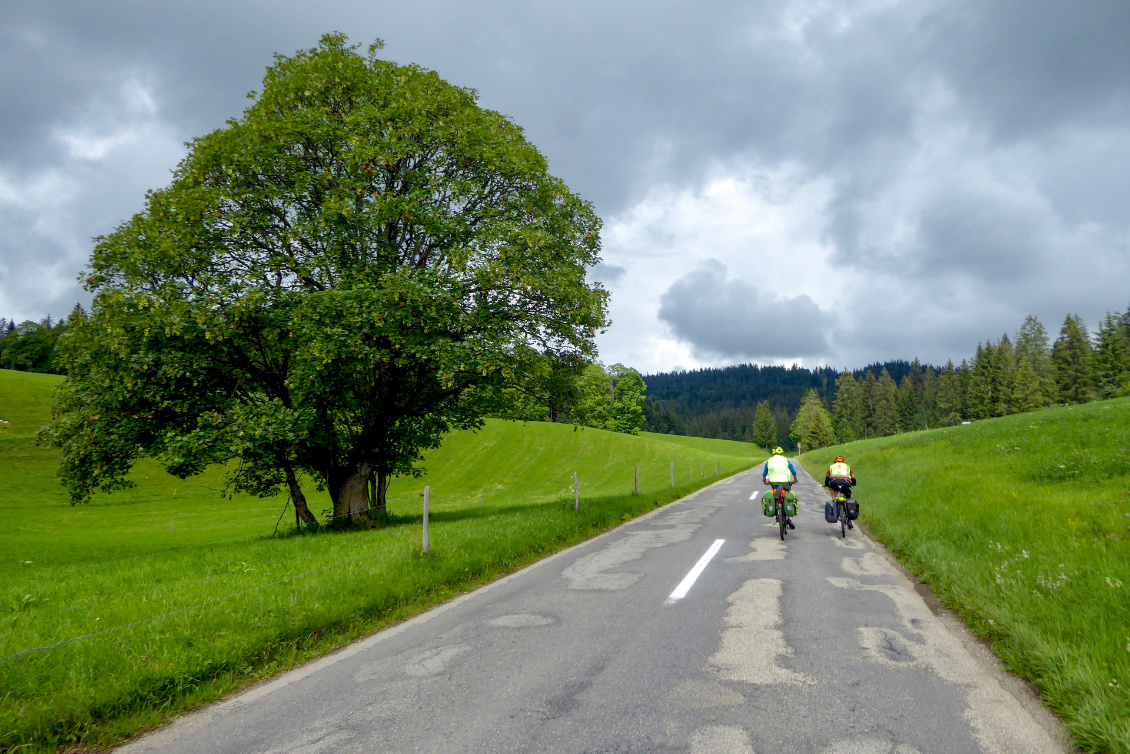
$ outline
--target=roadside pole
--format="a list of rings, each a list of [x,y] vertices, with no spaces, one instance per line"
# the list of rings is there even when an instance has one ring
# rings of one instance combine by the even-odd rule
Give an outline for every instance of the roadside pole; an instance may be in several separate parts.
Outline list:
[[[422,537],[423,552],[427,552],[430,550],[429,531],[429,514],[430,492],[430,486],[425,486],[424,491],[423,516]]]

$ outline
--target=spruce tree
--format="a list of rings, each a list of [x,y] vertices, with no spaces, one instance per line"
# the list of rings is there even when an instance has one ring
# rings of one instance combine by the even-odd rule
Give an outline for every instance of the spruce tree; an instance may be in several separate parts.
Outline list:
[[[994,346],[991,377],[992,387],[992,403],[994,416],[1003,416],[1012,413],[1011,400],[1014,387],[1016,365],[1015,352],[1008,335],[1004,334],[998,343]]]
[[[904,376],[898,388],[898,410],[900,431],[905,432],[921,429],[921,425],[916,423],[918,413],[918,399],[910,374]]]
[[[923,428],[935,427],[939,424],[937,406],[937,375],[932,367],[927,367],[923,374],[922,393],[920,399],[920,409]]]
[[[983,345],[979,343],[969,375],[966,399],[970,418],[976,420],[993,417],[992,374],[992,365],[994,350],[990,344]]]
[[[1093,394],[1092,347],[1085,325],[1077,315],[1067,315],[1053,349],[1052,359],[1055,369],[1057,388],[1060,402],[1071,404],[1085,403],[1090,400]]]
[[[1100,326],[1096,339],[1093,361],[1094,383],[1097,395],[1101,399],[1118,397],[1130,388],[1130,347],[1123,332],[1121,316],[1108,312]]]
[[[875,384],[873,403],[874,412],[872,422],[873,434],[880,437],[892,435],[898,433],[898,387],[885,367]]]
[[[871,370],[866,370],[862,387],[862,399],[863,409],[861,413],[861,423],[863,427],[863,437],[867,438],[877,436],[875,429],[875,402],[877,381],[874,374]]]
[[[938,378],[937,395],[937,410],[940,423],[952,426],[962,420],[962,400],[960,378],[954,367],[952,361],[948,361]]]
[[[1049,341],[1045,327],[1035,316],[1028,315],[1016,336],[1016,356],[1018,360],[1024,359],[1028,360],[1036,376],[1041,398],[1040,407],[1049,406],[1057,402],[1058,393],[1055,378],[1055,369],[1052,363]]]
[[[802,443],[802,448],[807,451],[835,444],[836,438],[832,425],[831,419],[823,400],[816,389],[810,389],[804,396],[800,410],[791,430],[790,435],[793,440]]]
[[[863,418],[863,388],[849,371],[845,370],[836,381],[837,391],[833,411],[833,427],[837,438],[840,443],[851,442],[863,438],[865,429]]]
[[[1014,413],[1021,413],[1033,411],[1044,407],[1044,393],[1039,378],[1034,369],[1030,360],[1026,358],[1019,358],[1011,400],[1011,404]]]
[[[768,400],[763,400],[756,407],[752,424],[752,441],[760,447],[770,450],[778,441],[778,432],[777,425],[772,413]]]

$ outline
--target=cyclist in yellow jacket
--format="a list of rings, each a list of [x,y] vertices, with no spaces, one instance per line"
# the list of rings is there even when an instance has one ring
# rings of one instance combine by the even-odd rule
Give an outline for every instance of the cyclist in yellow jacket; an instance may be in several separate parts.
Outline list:
[[[857,484],[852,468],[845,461],[844,456],[836,456],[826,472],[826,477],[823,485],[830,488],[836,493],[840,493],[847,497],[851,497],[851,488]],[[847,527],[854,529],[853,524],[849,519]]]
[[[772,487],[775,493],[778,488],[782,488],[787,492],[791,490],[791,485],[797,482],[796,471],[791,462],[783,456],[783,449],[778,446],[773,448],[772,455],[767,461],[763,469],[763,483]],[[786,523],[791,530],[796,528],[789,517]]]
[[[824,485],[836,491],[843,491],[845,495],[850,495],[850,487],[857,484],[852,468],[846,463],[843,456],[836,456],[833,462],[827,470]]]

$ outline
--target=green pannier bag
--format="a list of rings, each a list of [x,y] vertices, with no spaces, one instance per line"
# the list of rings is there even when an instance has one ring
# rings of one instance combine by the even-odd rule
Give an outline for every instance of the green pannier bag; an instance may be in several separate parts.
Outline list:
[[[763,514],[768,517],[774,517],[776,513],[775,510],[775,504],[772,489],[765,491],[762,498]]]
[[[798,511],[797,502],[797,494],[791,491],[788,491],[785,496],[785,514],[789,517],[796,516]]]

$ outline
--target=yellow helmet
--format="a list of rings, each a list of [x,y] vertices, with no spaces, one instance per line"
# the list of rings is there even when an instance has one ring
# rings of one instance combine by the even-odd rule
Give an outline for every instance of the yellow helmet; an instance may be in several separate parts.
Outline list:
[[[783,448],[779,446],[775,446],[772,450],[773,455],[782,455],[784,452]]]

